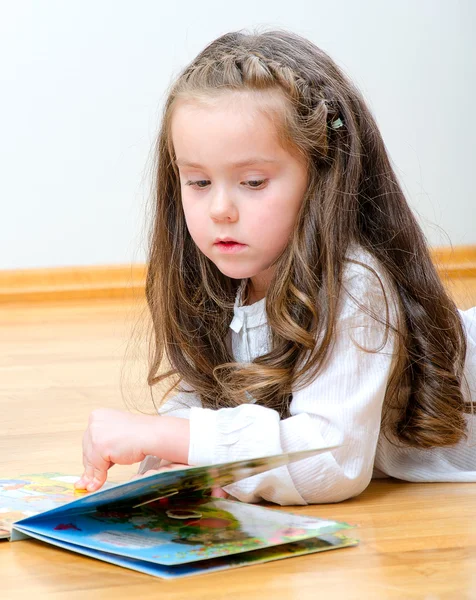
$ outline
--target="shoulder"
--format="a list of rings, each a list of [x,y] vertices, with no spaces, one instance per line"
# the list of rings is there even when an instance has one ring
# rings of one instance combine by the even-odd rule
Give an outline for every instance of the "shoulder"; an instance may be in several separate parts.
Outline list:
[[[350,247],[346,255],[346,260],[343,268],[340,304],[340,318],[350,315],[359,315],[366,320],[382,323],[382,321],[397,326],[399,311],[400,313],[398,294],[394,282],[382,263],[373,255],[361,246],[355,245]]]
[[[374,298],[386,298],[389,300],[396,301],[397,293],[395,285],[390,275],[382,263],[373,255],[361,246],[354,245],[349,248],[347,253],[342,275],[342,284],[345,292],[363,300],[367,297]]]
[[[373,255],[369,251],[358,245],[353,245],[347,250],[342,276],[342,283],[353,288],[373,288],[385,286],[393,287],[390,278],[381,262]]]
[[[468,344],[476,348],[476,306],[467,310],[458,310],[465,332]]]
[[[465,366],[464,373],[466,381],[466,385],[465,388],[473,402],[476,402],[476,307],[464,311],[459,310],[459,314],[463,325],[466,339],[466,347]]]

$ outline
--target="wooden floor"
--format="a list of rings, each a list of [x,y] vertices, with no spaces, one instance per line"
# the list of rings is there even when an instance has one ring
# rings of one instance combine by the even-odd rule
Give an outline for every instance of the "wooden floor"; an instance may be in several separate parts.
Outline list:
[[[25,305],[0,305],[0,407],[2,414],[2,424],[0,430],[0,474],[17,473],[31,462],[34,452],[34,471],[54,470],[57,466],[59,448],[69,450],[61,456],[63,469],[75,473],[81,468],[81,437],[90,411],[97,407],[126,408],[134,406],[151,413],[155,412],[146,383],[146,345],[144,341],[148,323],[143,305],[104,300],[78,304],[72,303]],[[116,467],[114,474],[118,481],[132,472],[130,467]],[[13,443],[16,452],[10,452]]]
[[[372,482],[361,497],[340,504],[293,508],[296,512],[341,520],[356,524],[355,536],[362,540],[358,547],[172,582],[166,582],[30,541],[14,543],[0,542],[1,598],[155,598],[164,593],[170,599],[197,598],[258,599],[375,598],[424,598],[428,600],[476,598],[476,484],[410,484],[393,481]],[[112,301],[91,301],[83,303],[0,305],[0,477],[6,477],[28,472],[59,471],[70,474],[81,474],[81,438],[90,410],[100,406],[121,408],[133,404],[153,412],[148,390],[144,384],[146,345],[143,341],[148,319],[141,315],[143,305]],[[476,303],[476,287],[465,283],[455,287],[459,305],[465,308]],[[111,480],[120,481],[129,477],[136,469],[129,467],[114,467]]]

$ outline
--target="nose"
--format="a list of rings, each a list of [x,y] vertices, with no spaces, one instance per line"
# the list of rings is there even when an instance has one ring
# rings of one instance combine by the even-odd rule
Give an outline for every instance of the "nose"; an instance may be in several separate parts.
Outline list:
[[[223,189],[216,189],[213,194],[210,195],[209,214],[211,219],[216,222],[226,221],[229,222],[235,222],[238,218],[238,210],[231,194],[222,188]]]

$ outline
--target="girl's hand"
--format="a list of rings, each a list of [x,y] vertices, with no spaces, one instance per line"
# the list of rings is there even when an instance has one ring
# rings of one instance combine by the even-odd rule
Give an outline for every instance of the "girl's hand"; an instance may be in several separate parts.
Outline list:
[[[111,409],[97,409],[90,414],[88,426],[83,438],[83,458],[84,472],[81,478],[74,486],[78,489],[85,489],[89,491],[94,491],[100,488],[106,480],[108,469],[115,464],[129,465],[143,460],[147,454],[147,449],[154,445],[154,438],[157,434],[156,425],[158,418],[154,416],[138,415]]]

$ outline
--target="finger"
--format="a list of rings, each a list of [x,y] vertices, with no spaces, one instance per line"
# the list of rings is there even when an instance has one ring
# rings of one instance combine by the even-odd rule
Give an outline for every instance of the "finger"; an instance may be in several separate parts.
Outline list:
[[[87,489],[88,485],[91,484],[94,478],[94,469],[89,462],[85,453],[83,453],[83,462],[84,470],[82,475],[78,482],[76,482],[75,487],[77,489]]]
[[[225,500],[228,496],[228,495],[222,488],[218,487],[213,487],[211,491],[211,495],[212,497],[221,498],[225,498]]]
[[[85,469],[82,475],[78,481],[73,485],[77,489],[85,490],[89,484],[93,481],[93,475],[91,475],[90,471]]]
[[[87,483],[86,483],[84,474],[83,474],[78,481],[74,484],[74,488],[77,489],[83,490],[87,488],[86,487]]]
[[[100,464],[99,466],[89,462],[86,464],[85,471],[83,476],[86,490],[92,492],[90,491],[95,491],[101,487],[105,482],[107,478],[107,474],[108,470],[112,465],[113,463],[100,459]]]
[[[91,481],[91,480],[86,470],[87,461],[85,455],[83,455],[83,465],[85,468],[82,475],[79,479],[74,485],[75,489],[78,489],[83,490],[87,488],[87,486]]]
[[[88,457],[91,451],[91,445],[89,437],[89,430],[87,429],[83,435],[82,445],[83,449],[82,458],[83,467],[84,467],[83,473],[79,480],[75,484],[75,489],[85,490],[92,480],[91,476],[91,472],[86,469],[89,463]],[[88,420],[91,421],[91,413]]]

